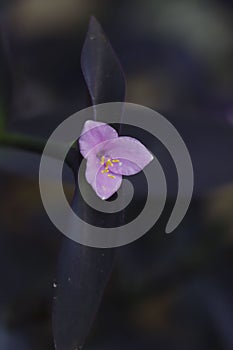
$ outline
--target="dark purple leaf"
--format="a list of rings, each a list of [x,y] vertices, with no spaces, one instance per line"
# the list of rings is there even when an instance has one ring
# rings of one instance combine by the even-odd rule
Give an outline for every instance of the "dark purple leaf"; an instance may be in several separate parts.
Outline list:
[[[102,296],[112,270],[114,255],[114,249],[99,249],[83,246],[73,241],[65,239],[63,245],[59,261],[59,267],[54,304],[53,323],[55,342],[57,350],[71,350],[78,349],[83,346],[101,301]],[[124,101],[125,93],[125,82],[123,73],[119,63],[100,25],[92,16],[82,53],[82,69],[93,104],[114,101]],[[89,207],[80,198],[78,188],[74,195],[72,208],[79,216],[81,215],[88,222],[93,219],[98,221],[99,214],[93,213]],[[107,225],[112,223],[112,219],[106,217],[105,221]]]
[[[54,333],[56,348],[58,350],[69,350],[81,348],[89,331],[100,303],[102,295],[111,272],[113,264],[113,251],[108,249],[96,249],[87,247],[76,243],[68,239],[65,239],[63,245],[60,257],[58,280],[54,284],[55,290],[53,322],[54,320]]]
[[[119,62],[113,50],[98,21],[93,17],[91,17],[88,30],[82,52],[81,59],[81,65],[84,76],[93,104],[96,104],[110,102],[124,101],[125,97],[125,80],[123,72]]]

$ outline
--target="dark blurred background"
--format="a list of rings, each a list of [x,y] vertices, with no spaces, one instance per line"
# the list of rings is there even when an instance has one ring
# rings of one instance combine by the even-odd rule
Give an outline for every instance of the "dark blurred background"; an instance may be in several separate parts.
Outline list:
[[[46,138],[63,119],[88,105],[87,90],[80,66],[80,56],[90,15],[95,15],[102,25],[121,63],[127,79],[127,101],[148,106],[160,112],[175,125],[186,143],[193,161],[195,180],[194,196],[190,209],[181,225],[171,235],[165,235],[164,228],[175,198],[174,189],[177,185],[176,174],[172,161],[162,148],[151,143],[151,148],[156,152],[166,174],[170,193],[166,210],[154,228],[137,242],[119,249],[115,268],[87,343],[87,349],[135,349],[233,350],[233,161],[232,157],[233,143],[233,2],[225,0],[44,0],[13,0],[0,2],[0,117],[6,121],[7,131]],[[61,235],[49,221],[41,203],[38,184],[39,155],[0,146],[0,276],[0,350],[45,350],[54,348],[51,327],[51,309]],[[66,184],[67,195],[72,194],[72,185]]]

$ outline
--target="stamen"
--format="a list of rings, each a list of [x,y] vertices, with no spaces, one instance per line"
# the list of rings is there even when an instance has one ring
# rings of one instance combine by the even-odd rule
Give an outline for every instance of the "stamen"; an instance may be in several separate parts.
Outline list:
[[[107,173],[109,173],[109,166],[114,166],[113,162],[114,163],[119,163],[121,162],[117,159],[112,159],[112,161],[109,157],[105,163],[105,157],[106,156],[102,156],[101,159],[101,165],[104,165],[105,164],[105,168],[102,170],[101,171],[102,174]],[[108,177],[113,179],[117,178],[113,175],[108,174]]]
[[[112,159],[108,159],[106,163],[106,166],[110,166],[108,165],[113,166],[113,164],[111,160]]]
[[[110,172],[108,171],[110,170],[106,168],[100,172],[102,173],[102,174]]]

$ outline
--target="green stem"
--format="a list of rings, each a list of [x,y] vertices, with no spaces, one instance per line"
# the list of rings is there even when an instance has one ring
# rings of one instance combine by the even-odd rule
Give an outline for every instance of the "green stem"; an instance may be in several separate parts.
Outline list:
[[[2,113],[2,104],[0,99],[0,148],[2,147],[9,148],[13,148],[18,150],[22,150],[35,153],[42,155],[47,141],[46,139],[38,138],[33,137],[15,133],[5,131],[5,119]],[[73,171],[75,171],[80,158],[76,148],[75,142],[71,147],[66,157],[65,162]],[[55,151],[52,156],[57,158],[59,153]],[[60,145],[54,145],[55,149],[59,150]]]
[[[42,155],[43,152],[46,144],[46,140],[18,134],[10,133],[5,133],[1,134],[0,132],[0,147],[13,148],[19,150],[23,150],[35,153]],[[70,149],[66,157],[65,162],[74,172],[76,170],[78,165],[80,162],[80,156],[76,149],[74,144]],[[56,157],[57,159],[59,153],[55,151],[51,156]],[[60,144],[59,146],[58,144],[55,148],[59,149]]]
[[[27,136],[13,133],[3,133],[0,137],[0,147],[14,148],[17,149],[24,150],[40,154],[42,154],[46,143],[46,140]]]

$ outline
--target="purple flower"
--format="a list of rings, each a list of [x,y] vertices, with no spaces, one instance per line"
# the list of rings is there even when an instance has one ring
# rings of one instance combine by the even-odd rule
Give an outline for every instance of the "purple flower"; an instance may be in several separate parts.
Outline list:
[[[120,187],[122,180],[122,175],[133,175],[139,172],[153,160],[153,156],[146,148],[143,144],[136,139],[131,137],[119,137],[115,129],[104,123],[92,121],[91,120],[85,122],[81,135],[79,139],[80,151],[83,157],[87,159],[86,174],[86,180],[92,187],[98,196],[103,200],[107,199],[113,195]]]

